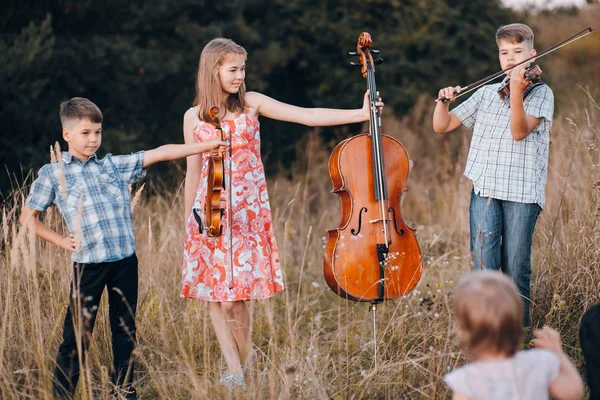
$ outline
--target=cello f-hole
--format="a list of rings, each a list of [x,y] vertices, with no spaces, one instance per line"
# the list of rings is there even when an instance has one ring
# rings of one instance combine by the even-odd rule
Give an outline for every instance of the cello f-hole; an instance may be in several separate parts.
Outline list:
[[[366,212],[368,211],[366,207],[362,207],[359,213],[358,230],[357,232],[353,227],[351,230],[351,234],[356,236],[357,235],[359,234],[362,226],[362,215],[363,211]]]
[[[391,206],[388,210],[388,214],[390,211],[393,215],[394,224],[396,232],[400,235],[404,235],[405,234],[405,230],[403,229],[398,229],[397,220],[396,216],[395,211]]]

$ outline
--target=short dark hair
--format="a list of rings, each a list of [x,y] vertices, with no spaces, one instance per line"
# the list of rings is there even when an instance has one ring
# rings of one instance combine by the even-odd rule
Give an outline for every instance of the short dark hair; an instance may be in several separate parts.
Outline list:
[[[524,24],[518,23],[514,23],[508,25],[502,26],[497,30],[496,35],[496,40],[497,44],[501,39],[507,40],[513,43],[519,43],[526,42],[532,50],[533,49],[534,43],[534,36],[533,32],[530,27]]]
[[[486,271],[475,271],[464,274],[459,280],[454,290],[454,308],[458,337],[462,350],[469,359],[477,360],[482,353],[489,352],[502,354],[510,357],[516,353],[521,343],[522,337],[524,309],[523,301],[514,282],[508,277],[500,272]]]
[[[75,120],[88,119],[94,123],[102,123],[103,119],[103,115],[100,109],[92,102],[86,98],[78,97],[74,97],[67,101],[61,103],[59,113],[62,126],[64,127],[68,120]]]

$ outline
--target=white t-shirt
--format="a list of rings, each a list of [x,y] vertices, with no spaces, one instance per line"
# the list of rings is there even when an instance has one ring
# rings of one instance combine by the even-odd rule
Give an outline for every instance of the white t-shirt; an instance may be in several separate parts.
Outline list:
[[[444,380],[453,391],[463,394],[474,400],[549,400],[548,390],[550,385],[557,377],[560,363],[559,358],[549,350],[541,349],[533,349],[516,353],[512,358],[498,361],[481,361],[470,363],[445,375]]]

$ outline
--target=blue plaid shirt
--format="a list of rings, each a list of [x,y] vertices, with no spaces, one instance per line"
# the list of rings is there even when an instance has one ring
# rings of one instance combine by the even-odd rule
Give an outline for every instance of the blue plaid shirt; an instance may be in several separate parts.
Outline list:
[[[62,177],[61,163],[47,164],[40,169],[38,177],[33,183],[26,204],[32,209],[44,211],[53,203],[57,206],[64,218],[70,232],[83,240],[80,249],[72,254],[72,261],[80,263],[95,263],[117,261],[132,255],[135,251],[135,235],[133,225],[128,184],[134,183],[146,175],[142,168],[144,151],[132,154],[115,156],[108,154],[102,159],[98,159],[95,154],[84,163],[66,151],[62,155],[62,164],[64,168],[64,181]]]
[[[538,84],[526,90],[524,102],[525,114],[541,119],[535,129],[525,138],[519,141],[514,140],[510,131],[510,101],[508,96],[502,100],[497,92],[502,84],[498,83],[485,86],[476,91],[470,98],[452,110],[464,126],[473,131],[467,162],[464,175],[472,181],[474,192],[480,196],[522,203],[537,203],[543,208],[545,201],[545,187],[547,178],[549,143],[549,132],[552,122],[554,107],[554,97],[551,89],[545,84]]]

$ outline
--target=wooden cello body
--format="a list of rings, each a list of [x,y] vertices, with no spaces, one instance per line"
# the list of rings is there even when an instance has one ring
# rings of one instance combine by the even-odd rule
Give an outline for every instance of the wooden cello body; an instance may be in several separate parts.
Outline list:
[[[373,105],[378,101],[370,55],[366,49],[371,46],[369,33],[361,33],[357,53],[362,53],[365,72],[368,80],[372,107],[370,131],[345,140],[338,144],[330,156],[329,169],[333,185],[333,193],[340,195],[341,207],[341,217],[336,229],[327,232],[327,241],[323,265],[325,278],[330,288],[340,296],[349,300],[369,302],[376,304],[387,299],[399,297],[413,289],[420,279],[422,270],[422,258],[414,230],[406,225],[402,218],[401,197],[408,190],[406,184],[409,172],[409,159],[406,149],[394,138],[381,134],[379,110]]]

